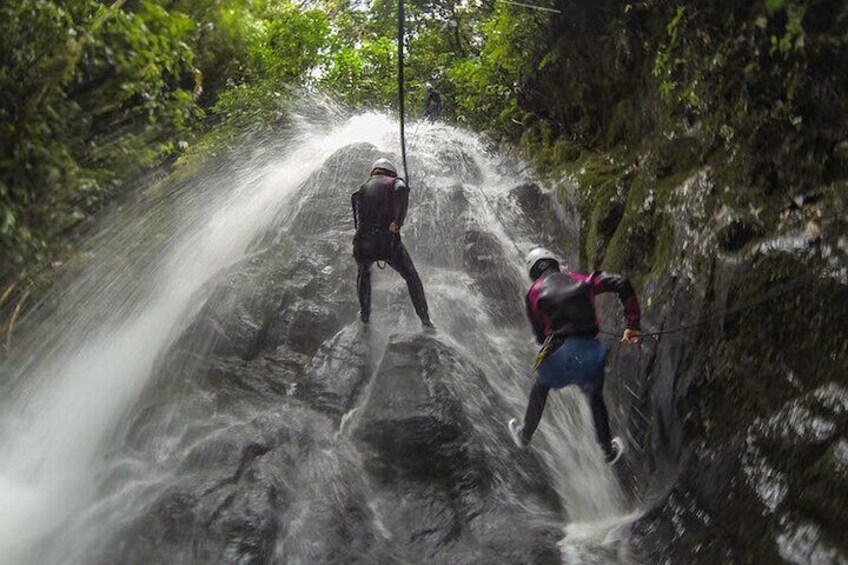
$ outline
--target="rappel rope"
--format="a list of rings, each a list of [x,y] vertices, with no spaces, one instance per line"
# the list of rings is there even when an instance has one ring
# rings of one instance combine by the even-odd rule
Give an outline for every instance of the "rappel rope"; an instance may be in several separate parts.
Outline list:
[[[405,19],[404,14],[404,4],[403,0],[398,0],[398,34],[397,38],[398,60],[398,85],[400,136],[402,164],[405,181],[408,187],[410,182],[408,171],[406,154],[405,133],[405,105],[404,82],[404,23]],[[376,262],[379,269],[385,269],[385,262],[381,267],[380,262]]]
[[[405,105],[404,82],[404,15],[404,0],[398,0],[398,35],[397,39],[398,57],[398,92],[399,102],[400,134],[401,152],[404,177],[408,187],[410,184],[408,173],[406,154],[405,133]]]

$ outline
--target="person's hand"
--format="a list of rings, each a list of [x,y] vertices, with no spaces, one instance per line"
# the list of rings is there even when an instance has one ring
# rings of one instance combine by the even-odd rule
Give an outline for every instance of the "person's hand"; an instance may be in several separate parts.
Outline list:
[[[640,331],[635,329],[625,329],[623,336],[620,343],[633,344],[639,343]]]
[[[396,222],[391,222],[391,223],[388,228],[390,232],[394,233],[398,233],[400,228]]]

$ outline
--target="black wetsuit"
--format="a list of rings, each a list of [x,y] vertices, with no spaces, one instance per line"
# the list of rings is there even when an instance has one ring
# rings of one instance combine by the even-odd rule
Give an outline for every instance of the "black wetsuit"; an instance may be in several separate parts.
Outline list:
[[[434,89],[429,90],[425,106],[423,117],[433,119],[438,118],[441,112],[442,108],[441,96],[439,92]]]
[[[410,256],[401,241],[400,233],[391,233],[389,226],[394,222],[400,229],[404,222],[408,205],[408,187],[402,179],[380,175],[374,175],[353,194],[351,199],[356,230],[353,253],[358,265],[357,287],[362,319],[367,322],[370,317],[371,295],[371,266],[376,261],[384,261],[401,275],[406,282],[416,312],[422,321],[429,322],[428,308],[422,283]]]

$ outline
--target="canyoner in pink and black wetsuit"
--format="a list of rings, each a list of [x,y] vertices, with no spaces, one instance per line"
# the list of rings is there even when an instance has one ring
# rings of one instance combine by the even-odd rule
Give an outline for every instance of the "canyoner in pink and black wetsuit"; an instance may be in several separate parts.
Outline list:
[[[527,313],[533,328],[538,343],[543,344],[548,337],[559,339],[576,336],[583,337],[594,337],[600,332],[594,305],[594,296],[612,291],[617,294],[624,308],[626,328],[639,330],[641,314],[637,297],[631,284],[625,276],[599,271],[595,271],[588,275],[565,270],[561,272],[552,272],[539,277],[531,287],[526,296]]]
[[[608,461],[616,460],[622,445],[611,438],[607,412],[603,397],[604,369],[609,349],[596,339],[599,329],[594,303],[594,296],[609,292],[617,294],[624,308],[626,327],[625,342],[635,343],[640,329],[640,308],[636,294],[629,280],[625,276],[596,271],[588,275],[559,269],[559,264],[554,255],[540,247],[527,256],[531,279],[535,280],[526,297],[527,314],[538,342],[546,344],[546,355],[537,368],[536,381],[531,392],[523,426],[511,425],[519,443],[525,445],[529,443],[542,415],[549,390],[561,388],[572,384],[580,387],[589,399],[598,442],[602,448]]]

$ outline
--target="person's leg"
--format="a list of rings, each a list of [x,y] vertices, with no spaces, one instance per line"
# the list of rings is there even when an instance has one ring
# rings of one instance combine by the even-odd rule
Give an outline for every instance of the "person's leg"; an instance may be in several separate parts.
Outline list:
[[[429,318],[428,307],[425,296],[423,285],[411,258],[404,246],[399,239],[395,242],[395,247],[387,263],[403,277],[407,284],[409,293],[416,312],[419,317],[425,324],[429,324]]]
[[[529,444],[535,431],[537,428],[544,410],[547,398],[550,388],[541,384],[536,382],[531,390],[521,432],[521,439],[525,444]]]
[[[608,459],[611,459],[614,455],[611,443],[611,434],[607,409],[605,405],[602,388],[600,388],[588,394],[595,431],[597,441]]]
[[[590,407],[596,439],[608,461],[614,460],[615,455],[609,421],[609,417],[603,395],[606,361],[608,353],[608,349],[595,339],[573,339],[571,343],[580,362],[575,367],[575,381],[586,395]]]
[[[357,290],[360,307],[360,319],[365,323],[370,322],[371,304],[371,267],[373,263],[377,258],[377,241],[374,234],[367,231],[363,231],[356,234],[354,238],[354,244],[353,255],[358,264],[357,281]]]
[[[591,410],[595,432],[597,442],[603,451],[607,461],[612,462],[617,458],[620,445],[616,448],[613,444],[608,412],[603,395],[604,375],[606,356],[605,352],[599,350],[599,355],[593,377],[589,381],[583,389],[587,396]]]
[[[358,262],[357,287],[360,306],[360,319],[367,324],[370,320],[371,302],[371,262]]]

